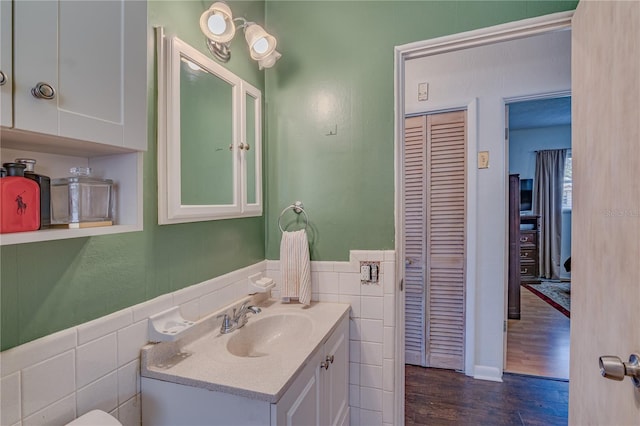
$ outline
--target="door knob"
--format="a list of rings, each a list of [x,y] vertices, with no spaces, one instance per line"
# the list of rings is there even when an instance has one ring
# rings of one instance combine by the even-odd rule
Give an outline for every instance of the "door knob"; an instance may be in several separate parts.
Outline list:
[[[636,387],[640,388],[640,355],[636,354],[631,354],[629,358],[629,362],[623,362],[619,357],[610,355],[606,356],[601,356],[599,359],[599,363],[601,375],[606,378],[619,381],[623,380],[625,376],[630,376],[633,383]]]

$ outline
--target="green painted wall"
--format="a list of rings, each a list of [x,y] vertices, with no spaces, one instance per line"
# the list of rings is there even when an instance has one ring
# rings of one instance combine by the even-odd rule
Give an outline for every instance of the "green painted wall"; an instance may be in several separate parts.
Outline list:
[[[267,1],[266,13],[268,28],[278,39],[278,49],[284,55],[273,69],[266,71],[267,126],[266,177],[267,259],[279,259],[280,232],[277,227],[278,215],[283,208],[298,199],[303,201],[312,223],[310,234],[312,260],[347,260],[350,249],[394,249],[394,143],[393,74],[394,46],[540,15],[574,9],[578,1]],[[326,136],[337,128],[337,136]]]
[[[0,347],[4,350],[40,337],[96,318],[135,304],[260,261],[264,259],[264,218],[254,218],[161,226],[157,225],[156,108],[155,74],[149,82],[149,149],[144,158],[144,232],[7,246],[0,248],[0,304],[1,314]],[[205,51],[204,40],[198,26],[199,16],[211,3],[203,1],[163,1],[149,2],[149,54],[150,72],[155,70],[153,26],[160,25],[200,50]],[[248,57],[243,37],[235,37],[232,60],[226,66],[260,90],[264,90],[264,75]],[[264,22],[264,2],[231,1],[231,7],[236,15],[244,15],[259,22]]]

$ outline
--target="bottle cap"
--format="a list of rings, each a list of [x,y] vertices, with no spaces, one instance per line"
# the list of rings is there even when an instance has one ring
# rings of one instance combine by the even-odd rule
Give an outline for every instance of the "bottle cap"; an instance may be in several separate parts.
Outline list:
[[[24,158],[18,158],[14,161],[17,163],[25,164],[26,168],[25,172],[34,172],[34,167],[36,163],[36,159]]]

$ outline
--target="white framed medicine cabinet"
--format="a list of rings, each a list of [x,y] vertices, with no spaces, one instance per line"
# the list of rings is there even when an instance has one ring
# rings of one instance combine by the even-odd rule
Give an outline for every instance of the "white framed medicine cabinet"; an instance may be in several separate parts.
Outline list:
[[[156,27],[158,74],[158,224],[168,224],[256,216],[262,216],[262,171],[261,144],[262,96],[259,90],[177,37],[165,35],[162,27]]]
[[[147,148],[147,89],[147,1],[120,0],[105,2],[81,2],[58,0],[43,2],[8,0],[0,2],[0,162],[12,162],[17,158],[32,158],[36,160],[35,172],[54,178],[68,177],[70,167],[92,167],[92,176],[114,180],[115,210],[114,225],[93,228],[65,229],[52,228],[29,232],[0,234],[0,245],[7,245],[138,231],[142,230],[143,153]]]

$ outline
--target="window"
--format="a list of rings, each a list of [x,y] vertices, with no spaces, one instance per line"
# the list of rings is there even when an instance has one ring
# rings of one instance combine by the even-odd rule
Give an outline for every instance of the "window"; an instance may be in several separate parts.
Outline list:
[[[565,164],[563,184],[562,209],[565,210],[572,210],[572,159],[571,152],[572,151],[568,150],[565,160]]]

